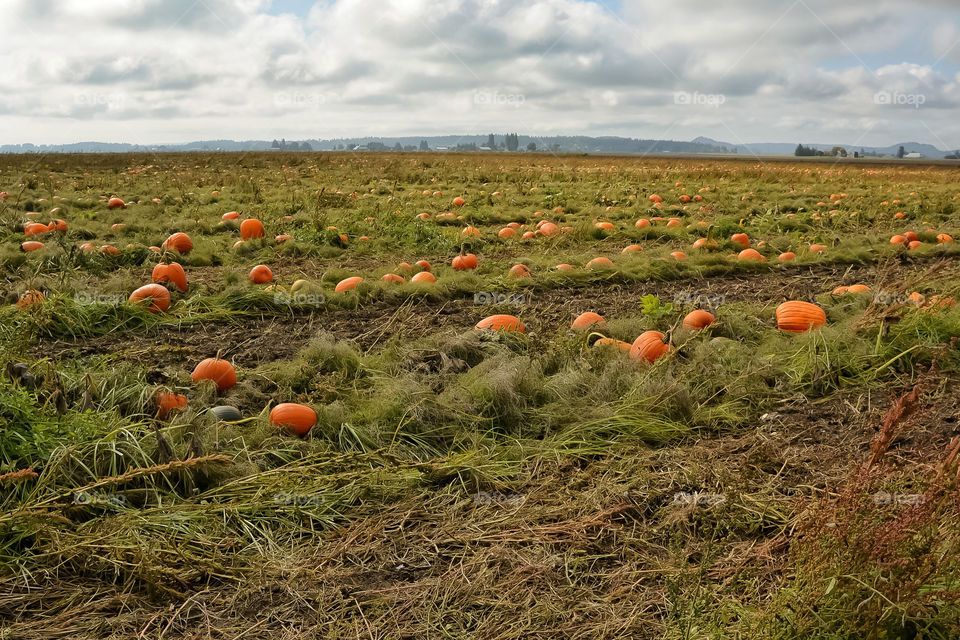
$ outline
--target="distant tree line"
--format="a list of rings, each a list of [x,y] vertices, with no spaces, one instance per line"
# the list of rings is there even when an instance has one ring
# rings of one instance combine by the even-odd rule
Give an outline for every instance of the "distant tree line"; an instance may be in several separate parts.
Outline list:
[[[271,144],[271,149],[285,151],[313,151],[312,147],[309,143],[304,141],[299,143],[295,141],[290,142],[286,142],[285,139],[278,140],[274,139]]]

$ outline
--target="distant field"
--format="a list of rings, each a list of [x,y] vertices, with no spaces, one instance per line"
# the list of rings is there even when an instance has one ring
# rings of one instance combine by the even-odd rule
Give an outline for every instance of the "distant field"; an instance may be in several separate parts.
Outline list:
[[[926,160],[571,156],[527,154],[180,153],[174,154],[0,156],[0,351],[0,638],[350,638],[956,638],[960,632],[958,451],[960,291],[957,161]],[[512,316],[499,331],[474,326],[494,316]],[[694,329],[688,313],[709,312],[714,322]],[[787,301],[797,303],[796,331],[787,331]],[[210,357],[219,386],[196,367]]]

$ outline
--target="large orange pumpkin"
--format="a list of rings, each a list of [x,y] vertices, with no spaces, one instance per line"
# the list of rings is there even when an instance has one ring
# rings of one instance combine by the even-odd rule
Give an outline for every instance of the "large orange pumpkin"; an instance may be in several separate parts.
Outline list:
[[[413,276],[410,280],[411,283],[431,283],[436,282],[437,278],[431,272],[427,271],[421,271]]]
[[[311,408],[302,404],[290,403],[280,403],[270,411],[270,421],[274,426],[286,428],[295,434],[301,437],[305,436],[317,422],[317,413]]]
[[[264,228],[261,222],[256,219],[247,219],[240,223],[240,232],[243,240],[248,240],[258,238],[262,238],[265,234]]]
[[[171,300],[170,293],[164,286],[157,284],[149,284],[141,287],[132,292],[128,301],[132,304],[145,304],[149,303],[147,310],[154,313],[165,311],[169,308]]]
[[[510,268],[508,272],[508,275],[515,278],[530,277],[531,275],[530,269],[524,264],[517,264]]]
[[[475,325],[475,329],[486,329],[500,331],[514,331],[522,333],[525,331],[525,325],[515,316],[504,314],[496,314],[483,319]]]
[[[156,410],[156,417],[161,420],[165,419],[170,415],[184,408],[187,403],[187,399],[184,395],[167,392],[158,392],[155,398]]]
[[[273,281],[273,275],[271,270],[265,265],[257,265],[250,271],[249,276],[250,281],[255,284],[261,284],[268,283]]]
[[[168,239],[163,242],[162,246],[165,248],[174,250],[183,255],[185,255],[192,251],[193,246],[192,241],[186,233],[181,232],[177,232],[168,237]]]
[[[355,289],[358,284],[363,281],[363,277],[355,276],[353,277],[349,277],[340,281],[335,288],[335,292],[341,293]]]
[[[779,255],[778,260],[784,262],[793,261],[796,257],[795,253],[791,252],[784,252]]]
[[[29,252],[36,251],[45,247],[44,243],[37,241],[26,241],[21,244],[22,251]]]
[[[33,222],[28,224],[24,226],[25,236],[29,237],[36,235],[40,235],[49,232],[50,228],[45,224]]]
[[[401,284],[405,282],[405,280],[402,276],[392,273],[388,273],[383,275],[381,279],[383,282]]]
[[[709,326],[715,322],[715,316],[707,311],[703,310],[694,310],[685,316],[682,322],[683,327],[690,330],[701,330]]]
[[[585,266],[589,269],[608,269],[614,267],[614,263],[610,259],[606,257],[598,257],[590,260]]]
[[[767,260],[764,256],[754,249],[750,248],[741,251],[738,255],[738,260],[748,260],[765,262]]]
[[[593,312],[586,312],[579,315],[573,322],[570,328],[577,331],[585,330],[595,326],[598,327],[603,327],[607,325],[604,318],[598,314]]]
[[[559,227],[555,224],[551,222],[546,222],[538,228],[541,234],[548,237],[552,237],[560,231]]]
[[[182,292],[187,291],[188,287],[187,277],[183,268],[179,263],[174,262],[167,264],[157,264],[152,271],[152,282],[160,284],[168,281],[172,283]]]
[[[125,209],[126,205],[124,201],[118,197],[111,197],[108,201],[107,205],[109,209]]]
[[[650,363],[654,363],[657,359],[670,351],[670,345],[664,342],[664,335],[657,331],[647,331],[640,335],[633,343],[630,354],[631,358],[640,360],[644,360]]]
[[[195,368],[191,376],[194,383],[204,380],[211,380],[216,384],[219,391],[223,391],[231,388],[236,385],[237,379],[236,372],[232,364],[226,360],[215,358],[207,358],[200,362]]]
[[[48,224],[48,231],[64,232],[68,232],[68,225],[64,220],[60,219],[55,219]]]
[[[476,255],[471,253],[458,256],[453,259],[452,265],[455,270],[461,271],[477,269],[478,264],[478,259]]]
[[[826,324],[826,318],[824,310],[815,304],[801,301],[789,301],[779,305],[775,312],[778,329],[789,332],[802,333]]]
[[[750,246],[749,236],[745,233],[732,234],[731,241],[742,246],[744,249],[748,249]]]

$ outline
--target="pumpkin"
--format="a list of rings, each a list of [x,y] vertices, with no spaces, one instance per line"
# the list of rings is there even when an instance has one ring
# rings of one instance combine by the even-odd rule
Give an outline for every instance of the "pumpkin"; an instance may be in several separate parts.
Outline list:
[[[681,225],[681,221],[677,218],[670,218],[667,223],[666,226],[668,228],[673,228],[677,227]]]
[[[353,290],[363,281],[363,278],[358,276],[349,277],[342,280],[336,285],[335,292],[341,293]]]
[[[551,222],[545,222],[539,229],[542,235],[549,237],[556,235],[560,230],[557,225]]]
[[[529,269],[526,265],[522,264],[517,264],[510,268],[508,272],[508,276],[516,278],[529,277],[532,275]]]
[[[108,255],[115,256],[119,255],[119,250],[112,245],[105,245],[100,248],[101,252]]]
[[[731,235],[731,242],[741,245],[744,249],[748,249],[750,246],[750,241],[748,235],[745,233],[739,233]]]
[[[685,195],[681,195],[679,199],[681,203],[685,204],[690,203],[692,199],[689,195],[683,194]]]
[[[179,394],[167,392],[158,392],[155,398],[156,411],[155,416],[161,420],[165,419],[171,414],[183,409],[187,405],[187,400],[186,396]]]
[[[661,203],[663,202],[663,198],[657,194],[653,194],[649,196],[649,201],[653,203]]]
[[[38,290],[29,290],[20,295],[16,304],[19,308],[25,308],[42,303],[46,297]]]
[[[715,322],[715,316],[707,311],[703,310],[694,310],[685,316],[682,322],[683,327],[690,330],[701,330],[709,326]]]
[[[48,224],[48,231],[67,232],[68,227],[67,223],[63,220],[59,219],[55,219]]]
[[[525,325],[515,316],[504,314],[496,314],[483,319],[475,325],[475,329],[482,330],[509,331],[523,333],[525,332]]]
[[[900,244],[904,244],[907,242],[907,238],[903,235],[896,235],[892,236],[889,243],[895,245]]]
[[[748,248],[749,249],[745,249],[738,254],[738,259],[741,260],[766,261],[766,258],[756,250]]]
[[[938,295],[935,295],[930,298],[928,303],[922,308],[929,309],[947,309],[955,306],[956,304],[955,300],[951,297]]]
[[[632,244],[622,249],[621,254],[625,254],[639,252],[643,250],[641,246],[636,244]]]
[[[109,209],[125,209],[126,205],[124,201],[118,197],[111,197],[108,201],[107,205]]]
[[[241,222],[240,227],[241,239],[247,240],[265,237],[265,231],[262,223],[256,219],[248,219]]]
[[[574,268],[571,264],[562,263],[555,266],[554,269],[561,271],[570,270],[574,270]]]
[[[527,231],[522,234],[521,239],[524,240],[528,240],[534,238],[537,234],[533,231]]]
[[[210,413],[214,415],[219,420],[227,422],[236,422],[242,420],[243,416],[237,408],[227,405],[223,405],[219,406],[216,406],[210,409]]]
[[[44,243],[37,241],[26,241],[21,244],[22,251],[29,252],[36,251],[45,247]]]
[[[635,227],[640,228],[645,228],[651,225],[650,220],[641,218],[636,221],[635,226]]]
[[[914,232],[910,231],[904,233],[904,236],[908,242],[916,241],[920,240],[919,239],[918,235]]]
[[[28,224],[24,227],[25,236],[30,237],[36,235],[40,235],[49,232],[50,230],[48,226],[41,223],[32,222]]]
[[[912,292],[907,298],[907,302],[916,306],[921,306],[925,301],[925,296],[917,292]]]
[[[272,282],[274,278],[271,270],[265,265],[256,265],[250,272],[248,276],[251,282],[255,284],[262,284]]]
[[[815,304],[801,301],[789,301],[778,306],[775,312],[778,330],[796,333],[802,333],[826,324],[826,316],[824,310]]]
[[[231,211],[226,213],[222,215],[221,219],[225,221],[234,220],[239,218],[240,216],[239,212],[235,211]]]
[[[111,225],[111,230],[115,231],[119,231],[123,229],[126,225],[123,223],[117,223]]]
[[[405,282],[405,280],[402,276],[392,273],[388,273],[382,276],[381,280],[388,283],[394,283],[401,284]]]
[[[936,236],[937,243],[951,243],[955,240],[948,234],[942,233]]]
[[[670,256],[674,258],[676,260],[683,260],[687,259],[687,255],[684,252],[680,251],[675,251],[670,253]]]
[[[452,265],[455,270],[462,271],[477,269],[478,263],[478,257],[474,254],[470,253],[453,258]]]
[[[598,314],[593,312],[586,312],[579,315],[573,322],[571,326],[571,329],[578,331],[586,330],[594,326],[601,327],[605,327],[606,323],[604,318]]]
[[[827,248],[823,245],[814,243],[809,246],[809,251],[812,253],[823,253]]]
[[[401,270],[405,271],[409,274],[412,274],[412,268],[410,264],[406,262],[401,262],[398,266],[397,271]]]
[[[419,260],[414,264],[422,271],[431,272],[431,264],[426,260]]]
[[[786,262],[793,261],[796,257],[795,253],[791,252],[785,252],[778,255],[778,260],[782,262]]]
[[[909,242],[908,247],[909,250],[914,250],[923,245],[923,242],[922,242],[918,240],[914,240]]]
[[[453,199],[452,204],[457,207],[461,207],[465,205],[466,203],[465,199],[461,197],[457,197]]]
[[[860,293],[867,292],[871,289],[869,286],[861,284],[855,284],[848,287],[847,290],[848,293]]]
[[[630,352],[632,348],[631,343],[607,337],[601,337],[593,343],[592,347],[598,348],[596,347],[616,348],[623,352]]]
[[[639,360],[644,360],[652,364],[659,358],[670,351],[670,345],[664,342],[664,335],[657,331],[646,331],[637,338],[632,345],[630,353],[631,358]]]
[[[168,264],[157,264],[152,271],[152,282],[160,284],[166,282],[170,282],[176,286],[181,292],[186,292],[188,288],[188,284],[185,272],[182,266],[179,263],[173,262]]]
[[[605,257],[598,257],[589,261],[585,266],[589,269],[602,269],[613,268],[614,264],[609,258]]]
[[[129,298],[128,302],[132,304],[144,304],[149,303],[148,312],[155,313],[165,311],[169,308],[171,300],[170,293],[164,286],[157,284],[149,284],[141,287],[132,292]]]
[[[718,243],[714,240],[707,238],[700,238],[695,240],[692,246],[694,249],[705,250],[717,249],[719,247]]]
[[[204,380],[211,380],[216,384],[218,391],[223,391],[231,388],[236,385],[237,379],[236,372],[233,366],[229,361],[217,358],[206,358],[197,364],[191,376],[194,383]]]
[[[431,283],[436,282],[436,278],[431,272],[427,271],[421,271],[413,276],[410,280],[411,283]]]
[[[85,242],[79,246],[79,249],[84,252],[89,251],[95,250],[95,246],[91,243],[89,242]]]
[[[275,241],[277,244],[281,244],[288,240],[292,240],[294,238],[290,235],[286,234],[280,234],[275,237]]]
[[[511,238],[516,236],[516,232],[513,228],[509,227],[503,227],[498,233],[498,237],[502,239],[506,239]]]
[[[839,296],[844,295],[849,292],[849,286],[837,286],[831,293],[831,295]]]
[[[473,226],[468,226],[462,230],[462,234],[475,237],[480,237],[481,235],[480,230]]]
[[[615,230],[615,225],[609,222],[603,221],[605,222],[598,222],[594,224],[594,227],[599,230]]]
[[[270,413],[270,421],[274,426],[286,428],[293,433],[301,437],[305,436],[317,422],[317,413],[311,408],[304,405],[293,403],[281,403],[274,407]]]
[[[168,237],[162,244],[162,248],[172,249],[183,255],[190,253],[192,251],[193,245],[189,236],[185,233],[181,232],[177,232]]]

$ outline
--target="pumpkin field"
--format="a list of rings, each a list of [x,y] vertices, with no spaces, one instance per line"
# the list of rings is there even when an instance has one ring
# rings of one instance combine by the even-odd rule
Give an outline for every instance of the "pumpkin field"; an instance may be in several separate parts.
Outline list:
[[[956,167],[931,164],[477,153],[270,153],[0,155],[0,351],[0,638],[956,638],[960,632],[960,356],[959,182]]]

